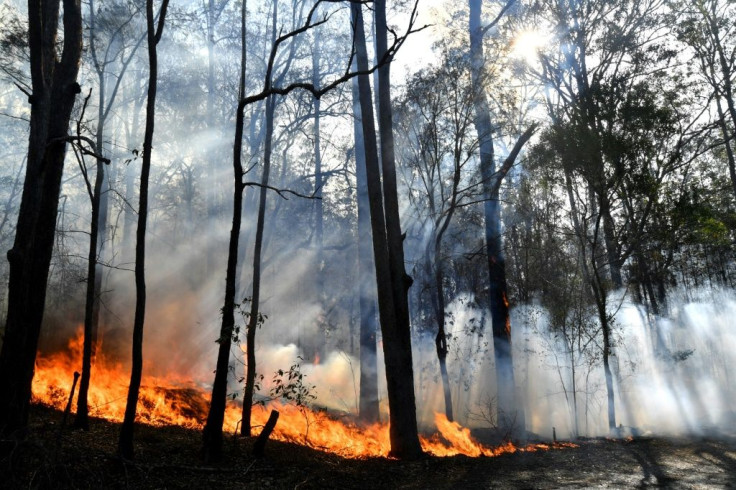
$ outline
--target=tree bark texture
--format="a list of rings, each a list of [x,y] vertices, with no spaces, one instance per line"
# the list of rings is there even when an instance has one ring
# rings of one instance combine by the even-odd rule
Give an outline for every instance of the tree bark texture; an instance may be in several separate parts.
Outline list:
[[[8,307],[5,333],[0,359],[0,431],[7,436],[27,427],[32,381],[45,304],[47,283],[55,233],[59,198],[69,123],[76,96],[81,91],[76,81],[82,50],[82,24],[79,0],[64,0],[64,39],[60,60],[56,52],[60,4],[59,0],[28,0],[29,19],[28,34],[32,87],[29,147],[26,172],[13,247],[8,253],[9,268]]]
[[[525,423],[523,412],[516,403],[515,386],[511,348],[511,335],[506,281],[505,262],[503,254],[500,221],[499,182],[496,186],[493,181],[497,178],[494,159],[493,132],[490,111],[484,90],[485,78],[483,46],[483,29],[481,25],[481,0],[469,0],[469,26],[471,73],[475,113],[474,123],[479,139],[480,162],[484,194],[485,236],[489,275],[489,298],[492,326],[497,384],[497,414],[498,422],[508,428],[513,427],[523,431]]]
[[[359,76],[359,88],[363,128],[366,150],[366,171],[373,239],[380,321],[382,333],[390,416],[391,455],[404,459],[418,458],[423,453],[418,439],[413,378],[413,371],[407,295],[408,277],[404,271],[402,238],[400,230],[392,138],[389,71],[379,68],[379,104],[381,136],[381,156],[383,171],[383,191],[381,187],[381,170],[379,166],[369,81],[367,76]],[[356,3],[352,7],[356,39],[356,55],[360,72],[368,68],[362,14]],[[376,20],[377,56],[380,60],[386,49],[385,3],[380,1],[375,4]]]
[[[141,380],[143,359],[142,358],[143,335],[146,301],[145,266],[145,244],[148,207],[148,189],[155,116],[155,105],[157,90],[157,46],[162,34],[169,0],[163,0],[156,26],[153,8],[153,0],[147,0],[146,5],[148,56],[149,60],[149,73],[147,101],[140,188],[138,223],[136,233],[135,272],[136,298],[133,331],[131,378],[129,386],[124,417],[121,427],[118,445],[118,452],[124,459],[132,459],[134,455],[133,440],[134,425]]]
[[[244,435],[251,435],[251,412],[254,394],[256,371],[255,342],[256,331],[259,325],[260,311],[259,307],[260,297],[262,250],[265,219],[266,198],[270,172],[275,104],[275,96],[267,98],[266,111],[266,137],[264,151],[264,163],[259,198],[259,202],[253,260],[253,284],[250,314],[246,334],[246,381],[243,405],[243,417],[240,432]]]
[[[379,411],[377,365],[376,321],[375,272],[371,247],[371,229],[366,172],[366,153],[362,125],[358,81],[356,77],[352,84],[357,195],[358,219],[358,259],[359,281],[358,285],[360,328],[360,376],[359,413],[361,420],[367,423],[379,422]]]
[[[208,415],[203,431],[203,441],[202,456],[205,462],[209,463],[220,460],[222,456],[224,414],[226,409],[229,359],[235,321],[234,317],[238,258],[242,216],[243,186],[242,151],[244,127],[244,107],[239,105],[236,115],[235,131],[233,147],[233,216],[229,242],[224,301],[215,374]],[[243,1],[241,8],[241,63],[238,98],[243,99],[245,92],[246,62],[246,17],[247,1]]]
[[[246,374],[241,425],[241,435],[251,436],[251,417],[255,385],[256,372],[255,339],[256,331],[259,326],[260,308],[259,310],[261,277],[262,253],[267,195],[270,173],[272,153],[274,118],[276,99],[274,94],[266,98],[266,130],[264,146],[264,156],[259,195],[259,201],[253,257],[252,295],[251,295],[250,314],[246,328]],[[272,18],[272,45],[276,46],[277,33],[278,5],[274,3]],[[270,88],[272,83],[272,76],[274,52],[272,50],[266,77],[266,88]]]

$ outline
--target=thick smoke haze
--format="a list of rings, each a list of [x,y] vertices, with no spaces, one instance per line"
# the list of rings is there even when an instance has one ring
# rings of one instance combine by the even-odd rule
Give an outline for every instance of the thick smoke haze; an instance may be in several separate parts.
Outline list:
[[[505,248],[516,391],[528,431],[539,438],[653,434],[724,434],[736,424],[736,388],[731,370],[736,364],[736,293],[733,287],[734,203],[721,139],[698,100],[708,100],[705,84],[681,99],[675,94],[684,75],[671,66],[672,56],[650,61],[657,46],[630,36],[625,43],[612,42],[591,23],[591,45],[578,48],[596,60],[629,59],[642,63],[622,83],[617,67],[595,68],[603,98],[626,101],[626,110],[593,99],[609,133],[598,137],[614,148],[592,172],[589,127],[582,131],[570,119],[578,108],[565,106],[581,98],[574,87],[558,87],[509,58],[517,31],[549,41],[527,53],[560,71],[559,79],[574,78],[559,49],[569,32],[553,32],[563,12],[548,6],[545,15],[514,8],[491,30],[485,46],[488,72],[480,90],[471,79],[467,6],[431,0],[417,22],[439,24],[410,38],[398,53],[393,73],[394,133],[406,268],[415,281],[409,291],[417,413],[422,430],[434,430],[434,414],[446,410],[437,352],[436,270],[441,272],[448,348],[447,363],[455,420],[466,427],[496,427],[497,385],[489,297],[485,201],[474,103],[477,89],[492,107],[494,163],[500,166],[526,128],[540,126],[503,179],[500,195],[502,241]],[[148,295],[143,346],[144,373],[193,383],[209,391],[218,351],[233,206],[233,144],[240,61],[240,3],[223,2],[214,22],[202,4],[186,2],[173,6],[159,49],[160,60],[145,268]],[[372,291],[385,286],[359,274],[356,145],[351,80],[320,98],[320,114],[312,93],[298,90],[276,97],[269,189],[266,206],[259,311],[265,318],[255,337],[260,401],[269,398],[277,372],[297,368],[316,408],[358,416],[360,385],[360,292],[364,284]],[[106,80],[109,113],[99,151],[111,159],[104,190],[110,210],[100,259],[103,279],[98,350],[128,371],[135,300],[133,269],[147,69],[144,48],[135,47],[145,30],[135,2],[99,1],[102,20],[96,35],[98,50],[110,47],[103,77],[87,53],[78,79],[82,89],[71,128],[92,140],[98,127],[100,80]],[[325,23],[281,44],[270,80],[264,80],[274,31],[279,35],[302,26],[312,3],[275,1],[248,5],[246,95],[259,92],[266,82],[327,84],[348,70],[353,57],[348,4],[326,2],[318,13]],[[67,154],[41,343],[41,354],[62,349],[83,326],[91,204],[83,174],[94,180],[94,160],[71,150]],[[265,100],[246,106],[242,161],[245,172],[237,281],[236,338],[231,351],[228,392],[236,402],[243,398],[245,328],[253,289],[253,256],[266,133]],[[12,248],[28,135],[29,103],[13,77],[28,79],[24,46],[2,47],[0,122],[0,250]],[[609,431],[601,329],[589,268],[598,273],[611,324],[611,357],[618,433]],[[376,332],[380,420],[389,420],[381,331]],[[25,17],[25,6],[11,2],[0,9],[7,32]],[[410,12],[397,3],[389,14],[398,34],[405,32]],[[560,319],[553,309],[562,297],[575,303]],[[681,78],[642,80],[640,73],[676,73]],[[442,217],[453,216],[434,248]],[[614,265],[625,278],[621,290],[612,278]],[[1,314],[7,310],[7,286],[1,287]],[[492,22],[497,14],[484,6],[483,23]],[[0,278],[6,286],[9,266],[2,260]],[[675,32],[666,32],[669,43],[681,42]],[[650,51],[628,53],[634,44]]]

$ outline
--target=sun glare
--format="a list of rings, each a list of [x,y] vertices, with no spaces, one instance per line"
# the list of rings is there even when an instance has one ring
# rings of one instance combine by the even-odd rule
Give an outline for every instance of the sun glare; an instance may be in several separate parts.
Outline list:
[[[545,46],[549,39],[545,34],[535,30],[527,30],[517,34],[512,44],[511,51],[511,57],[521,60],[531,64],[537,60],[539,51]]]

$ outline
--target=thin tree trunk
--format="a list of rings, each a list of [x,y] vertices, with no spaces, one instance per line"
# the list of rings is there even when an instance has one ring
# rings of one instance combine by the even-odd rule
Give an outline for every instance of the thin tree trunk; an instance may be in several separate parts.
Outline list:
[[[729,131],[722,105],[720,97],[716,97],[717,108],[719,117],[718,120],[718,124],[722,134],[727,155],[729,171],[734,196],[736,196],[736,160],[732,146],[732,144],[736,144],[736,143]]]
[[[439,362],[443,389],[446,416],[449,421],[454,421],[451,391],[446,361],[448,350],[445,328],[445,322],[446,312],[444,294],[442,264],[440,256],[439,238],[435,243],[434,262],[435,302],[435,315],[438,327],[438,332],[435,339],[436,350]]]
[[[360,379],[359,412],[361,420],[370,423],[379,421],[379,411],[377,365],[375,278],[375,271],[371,246],[370,216],[366,175],[366,154],[361,115],[358,79],[354,79],[352,85],[356,171],[358,219],[358,260],[359,282],[358,286],[360,326]]]
[[[246,353],[247,357],[246,368],[246,380],[243,405],[243,414],[241,426],[241,434],[249,436],[251,432],[251,412],[254,394],[256,371],[255,344],[255,336],[260,317],[259,303],[260,299],[261,273],[261,260],[265,219],[265,212],[270,170],[272,148],[273,124],[275,105],[275,95],[267,98],[266,111],[266,122],[267,126],[264,153],[264,162],[259,199],[253,262],[253,284],[250,314],[246,334]]]
[[[246,328],[246,375],[243,404],[241,427],[241,435],[250,436],[252,431],[251,420],[256,374],[255,339],[256,330],[260,323],[260,305],[261,261],[267,192],[267,186],[269,182],[272,151],[274,116],[276,99],[273,95],[266,98],[266,130],[264,148],[264,157],[259,194],[259,202],[253,258],[253,272],[250,316]],[[275,45],[277,33],[278,5],[274,2],[272,18],[272,45]],[[270,77],[274,66],[270,65],[265,85],[270,88],[272,81]],[[274,62],[272,57],[270,63]]]
[[[138,223],[136,238],[135,271],[136,297],[133,331],[132,360],[131,375],[124,417],[121,427],[118,445],[118,452],[124,459],[132,459],[134,455],[133,440],[134,425],[142,373],[142,362],[143,332],[146,301],[145,268],[145,245],[148,203],[148,188],[154,127],[157,84],[157,52],[156,48],[163,31],[168,0],[163,0],[159,15],[157,26],[154,26],[153,0],[147,0],[146,5],[147,29],[147,40],[149,59],[149,80],[140,188]]]
[[[89,429],[88,414],[88,395],[91,373],[91,367],[95,353],[98,335],[100,307],[100,297],[102,289],[102,268],[99,264],[106,236],[108,212],[108,192],[102,192],[103,187],[109,187],[109,179],[103,160],[97,159],[95,182],[91,199],[91,218],[90,235],[84,329],[83,352],[83,360],[74,426],[85,430]],[[96,151],[100,156],[104,156],[104,137],[106,117],[106,67],[100,65],[95,54],[94,58],[99,85],[98,92],[98,111],[96,135]],[[94,2],[90,0],[90,51],[96,53],[95,34],[95,9]]]
[[[321,102],[320,98],[314,98],[313,134],[314,142],[315,176],[315,198],[314,202],[315,222],[316,269],[315,274],[318,301],[324,311],[325,305],[324,249],[323,236],[324,212],[322,196],[323,192],[323,182],[320,125],[321,125]],[[321,32],[318,28],[315,32],[314,46],[312,48],[312,81],[315,87],[320,85],[319,63],[321,46]],[[328,336],[328,324],[325,312],[323,311],[324,320],[318,324],[320,340],[317,344],[317,354],[324,357],[326,353]]]
[[[202,454],[204,461],[208,463],[220,460],[222,456],[223,437],[222,432],[227,399],[227,387],[230,350],[235,322],[234,318],[238,254],[242,212],[243,186],[242,151],[244,124],[244,106],[239,103],[236,113],[236,119],[233,149],[233,213],[228,252],[225,292],[216,368],[207,420],[203,429],[203,443]],[[247,1],[243,1],[241,7],[241,60],[238,99],[242,100],[245,94],[246,62],[246,23]]]
[[[63,0],[64,12],[63,20],[64,36],[61,60],[57,56],[57,37],[60,1],[56,0],[29,0],[28,37],[32,86],[29,146],[26,173],[13,247],[8,253],[9,268],[8,307],[3,344],[0,353],[0,433],[10,435],[27,427],[33,375],[45,303],[47,281],[54,241],[68,126],[75,100],[80,88],[76,81],[82,49],[82,24],[79,0]]]
[[[89,430],[88,413],[88,395],[94,346],[96,340],[94,316],[95,303],[99,304],[99,299],[95,299],[96,280],[100,275],[98,270],[98,261],[99,253],[98,242],[99,236],[98,232],[100,208],[100,193],[104,179],[102,174],[104,166],[103,162],[97,161],[97,173],[91,200],[92,207],[91,214],[90,243],[89,247],[84,327],[83,354],[82,370],[77,405],[77,411],[74,422],[74,427]]]

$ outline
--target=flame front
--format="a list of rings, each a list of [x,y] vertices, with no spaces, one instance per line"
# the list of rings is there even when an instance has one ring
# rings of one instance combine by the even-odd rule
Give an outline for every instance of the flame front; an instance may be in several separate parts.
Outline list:
[[[301,444],[349,458],[388,457],[390,448],[388,424],[359,425],[347,420],[337,420],[326,413],[292,405],[272,403],[267,407],[254,406],[252,416],[252,426],[257,428],[264,425],[272,408],[281,413],[271,438]],[[191,428],[201,428],[207,415],[209,393],[191,380],[173,377],[143,376],[136,420],[154,426],[175,425]],[[34,401],[63,410],[67,402],[73,372],[81,367],[82,337],[81,333],[70,342],[66,351],[38,358],[32,388]],[[129,376],[119,363],[108,362],[102,355],[98,355],[93,368],[88,398],[90,415],[118,422],[123,418],[128,388]],[[442,414],[436,413],[435,417],[438,433],[428,437],[420,437],[423,450],[435,456],[467,455],[472,457],[491,456],[519,451],[532,451],[550,448],[542,444],[518,448],[510,443],[497,447],[484,446],[473,439],[469,429],[449,420]],[[224,429],[232,433],[238,428],[242,410],[235,402],[227,406]]]

